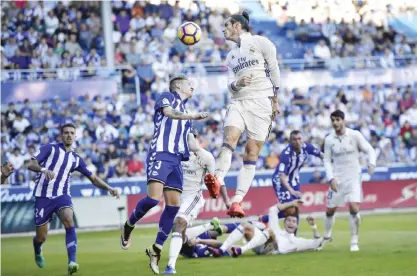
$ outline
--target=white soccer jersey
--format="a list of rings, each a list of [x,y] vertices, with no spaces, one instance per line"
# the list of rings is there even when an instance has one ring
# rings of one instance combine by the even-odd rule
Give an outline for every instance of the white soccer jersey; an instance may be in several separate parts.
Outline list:
[[[229,90],[232,94],[232,99],[238,100],[270,97],[274,95],[273,87],[279,87],[280,73],[276,56],[276,47],[270,40],[264,37],[256,35],[254,36],[249,33],[244,33],[240,35],[241,41],[240,46],[236,45],[229,53],[226,59],[226,63],[229,72],[228,85]],[[235,83],[241,76],[246,76],[251,77],[251,83],[249,86],[238,89],[235,87]]]
[[[376,156],[375,151],[373,148],[360,132],[346,127],[345,134],[338,137],[334,131],[325,138],[324,151],[324,164],[327,178],[329,181],[334,178],[344,179],[361,173],[361,169],[359,152],[362,151],[368,154],[368,163],[374,166],[376,165]]]
[[[183,177],[184,181],[183,182],[183,191],[182,196],[184,197],[196,194],[201,191],[204,181],[204,177],[206,173],[206,167],[202,161],[194,153],[190,152],[190,156],[189,161],[182,161]]]

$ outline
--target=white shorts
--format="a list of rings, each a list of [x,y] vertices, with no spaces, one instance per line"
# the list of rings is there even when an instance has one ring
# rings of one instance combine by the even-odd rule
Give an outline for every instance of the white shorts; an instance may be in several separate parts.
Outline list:
[[[344,206],[346,202],[362,202],[362,188],[361,175],[359,174],[346,179],[340,180],[336,178],[338,185],[338,191],[337,193],[331,190],[331,188],[329,187],[327,199],[327,208],[331,208],[340,207]]]
[[[186,195],[182,195],[181,198],[181,204],[178,212],[176,216],[185,219],[189,228],[192,224],[192,221],[196,218],[201,211],[205,203],[205,201],[201,191],[196,194]]]
[[[228,107],[225,120],[224,127],[231,126],[239,128],[242,133],[247,129],[247,137],[259,141],[264,141],[267,139],[272,126],[272,101],[268,98],[259,98],[255,99],[232,100]]]

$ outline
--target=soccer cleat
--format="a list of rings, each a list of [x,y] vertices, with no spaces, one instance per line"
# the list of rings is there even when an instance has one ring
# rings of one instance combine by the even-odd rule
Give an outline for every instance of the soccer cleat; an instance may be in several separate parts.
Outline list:
[[[123,250],[126,250],[130,247],[131,243],[131,233],[135,227],[136,226],[131,227],[133,226],[128,225],[127,221],[126,221],[122,230],[121,236],[120,239],[120,245]]]
[[[235,258],[239,256],[240,255],[242,255],[242,251],[240,247],[231,247],[232,256]]]
[[[42,254],[42,246],[40,247],[41,251],[39,255],[38,256],[35,252],[35,261],[37,265],[39,268],[43,268],[45,264],[44,262],[44,258]]]
[[[210,197],[215,198],[216,198],[219,196],[220,190],[221,185],[217,178],[214,175],[207,173],[204,178],[204,182],[209,192]]]
[[[68,265],[68,275],[72,275],[76,273],[79,269],[79,265],[78,264],[74,262],[70,262]]]
[[[211,220],[210,224],[213,226],[213,230],[217,232],[220,236],[221,235],[223,234],[223,230],[220,224],[219,218],[215,217]]]
[[[209,247],[207,248],[209,251],[213,256],[214,257],[220,257],[224,255],[224,252],[219,248]]]
[[[171,275],[176,274],[176,272],[175,268],[171,267],[173,266],[168,265],[167,266],[164,271],[163,274],[167,275]]]
[[[355,252],[359,251],[359,247],[358,244],[351,244],[350,250],[351,252]]]
[[[245,212],[243,211],[241,207],[241,203],[233,202],[227,213],[227,215],[228,215],[233,218],[234,217],[236,217],[241,218],[245,216]]]
[[[146,254],[149,258],[149,266],[153,272],[155,274],[159,274],[159,269],[158,264],[161,256],[160,255],[160,251],[159,253],[155,252],[158,250],[155,250],[155,246],[154,245],[151,247],[147,248],[145,252]]]

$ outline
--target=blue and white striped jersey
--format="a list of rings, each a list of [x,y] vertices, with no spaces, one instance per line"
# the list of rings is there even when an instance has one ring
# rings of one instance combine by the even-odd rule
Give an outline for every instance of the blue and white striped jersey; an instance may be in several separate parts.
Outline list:
[[[178,120],[169,118],[163,114],[163,108],[169,106],[181,112],[186,113],[185,105],[187,100],[182,101],[177,92],[165,92],[160,95],[155,104],[154,111],[155,109],[154,120],[154,134],[148,150],[148,160],[152,161],[159,158],[177,161],[187,161],[189,157],[188,141],[187,136],[191,129],[192,125],[190,120]]]
[[[304,163],[307,159],[309,155],[313,155],[320,158],[320,150],[316,148],[310,143],[304,143],[301,148],[300,153],[295,152],[293,148],[290,143],[281,153],[280,156],[280,160],[278,165],[273,175],[274,182],[276,182],[280,187],[277,189],[286,189],[281,185],[279,185],[279,173],[283,173],[288,176],[288,184],[291,185],[294,190],[298,191],[300,190],[299,175],[300,170]]]
[[[39,173],[36,179],[36,184],[33,195],[36,197],[45,197],[49,198],[64,195],[70,195],[70,179],[72,171],[77,171],[88,177],[92,175],[92,172],[88,170],[86,165],[82,158],[77,153],[72,150],[66,151],[63,143],[59,143],[55,144],[47,144],[42,146],[35,154],[32,158],[37,160],[41,167],[54,172],[55,176],[52,180],[48,180],[45,174]]]

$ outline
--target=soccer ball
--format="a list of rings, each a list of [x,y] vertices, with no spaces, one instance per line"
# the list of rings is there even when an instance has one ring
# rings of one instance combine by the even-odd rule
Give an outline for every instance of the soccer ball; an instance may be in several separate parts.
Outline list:
[[[200,39],[201,37],[201,29],[198,25],[193,22],[186,22],[179,26],[178,30],[177,35],[181,42],[188,46],[196,44]]]

